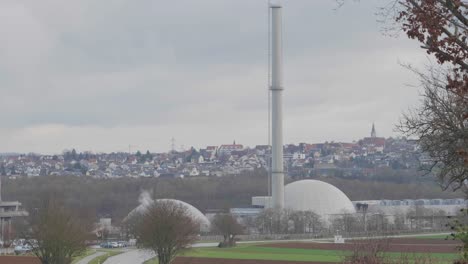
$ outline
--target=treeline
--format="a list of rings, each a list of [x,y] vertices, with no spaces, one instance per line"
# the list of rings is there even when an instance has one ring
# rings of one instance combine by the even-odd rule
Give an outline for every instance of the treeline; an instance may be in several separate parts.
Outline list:
[[[116,221],[123,219],[132,209],[139,205],[139,196],[144,191],[149,191],[154,199],[163,198],[169,198],[178,199],[189,203],[203,211],[216,208],[223,209],[239,206],[250,206],[252,196],[267,194],[267,179],[264,173],[258,172],[229,177],[193,178],[178,179],[156,178],[130,178],[108,179],[96,179],[88,177],[62,176],[20,177],[14,180],[3,177],[2,182],[2,196],[4,200],[19,200],[28,211],[40,207],[38,203],[40,197],[52,194],[58,196],[66,206],[87,215],[91,214],[97,217],[111,217]]]
[[[425,172],[419,169],[395,169],[390,167],[365,169],[361,168],[357,168],[339,167],[331,169],[326,169],[301,167],[302,168],[288,168],[288,175],[292,176],[296,180],[305,178],[330,177],[340,178],[350,180],[377,181],[401,184],[410,183],[433,182],[437,181],[437,177],[430,173]],[[342,161],[338,166],[344,165]]]
[[[267,195],[268,180],[265,171],[258,171],[235,176],[175,179],[143,178],[97,179],[86,177],[61,176],[21,177],[14,179],[2,178],[2,193],[4,200],[19,200],[28,210],[32,211],[40,207],[39,198],[45,195],[56,195],[67,206],[87,217],[111,217],[118,222],[139,204],[138,200],[140,195],[143,191],[149,191],[154,198],[169,198],[178,199],[189,203],[203,211],[210,209],[225,209],[233,207],[248,207],[251,203],[251,197]],[[340,179],[336,178],[319,178],[322,180],[331,183],[343,191],[352,200],[385,199],[454,198],[464,197],[463,193],[447,191],[443,192],[440,187],[433,183],[405,184]]]

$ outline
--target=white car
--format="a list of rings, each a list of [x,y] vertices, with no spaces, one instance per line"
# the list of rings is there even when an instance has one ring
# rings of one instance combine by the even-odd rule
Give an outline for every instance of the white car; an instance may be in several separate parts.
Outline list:
[[[123,248],[127,246],[126,242],[124,241],[118,241],[117,243],[119,248]]]
[[[33,248],[31,248],[33,247],[27,244],[23,245],[19,245],[15,246],[14,251],[16,255],[25,254],[31,252]]]

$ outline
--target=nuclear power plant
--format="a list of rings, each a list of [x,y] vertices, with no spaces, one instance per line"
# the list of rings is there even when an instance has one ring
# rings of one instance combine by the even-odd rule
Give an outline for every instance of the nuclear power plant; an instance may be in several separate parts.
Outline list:
[[[282,5],[268,5],[269,12],[268,51],[268,100],[269,123],[268,130],[269,136],[266,154],[268,162],[268,196],[253,196],[250,207],[244,208],[230,208],[228,212],[242,220],[252,220],[271,209],[280,211],[286,209],[280,213],[295,211],[296,212],[312,212],[319,216],[325,227],[332,227],[334,221],[345,215],[356,217],[363,220],[363,230],[367,231],[367,218],[376,220],[375,223],[380,223],[383,229],[384,220],[394,223],[395,215],[412,210],[414,206],[427,205],[432,210],[444,211],[449,215],[454,215],[460,207],[466,204],[465,199],[451,200],[434,199],[430,200],[393,200],[351,201],[346,194],[336,187],[323,181],[309,179],[296,181],[285,185],[285,174],[283,148],[283,99],[285,88],[283,76],[283,32]],[[210,220],[217,213],[225,210],[215,209],[205,215],[192,205],[178,200],[170,200],[186,208],[193,218],[202,223],[200,230],[206,232],[210,230]],[[371,145],[377,150],[383,151],[385,139],[377,137],[374,124],[372,126],[371,137],[362,140],[367,144]],[[124,221],[128,221],[136,213],[144,211],[150,205],[159,200],[153,200],[148,197],[141,200],[141,204],[130,213]],[[242,145],[236,145],[235,140],[233,145],[223,145],[220,152],[229,152],[233,150],[242,149]],[[405,224],[412,228],[412,224],[415,217],[405,219]],[[434,214],[432,216],[431,227],[436,227]]]
[[[353,205],[345,194],[335,187],[327,183],[315,180],[305,180],[292,183],[286,186],[286,193],[284,183],[283,146],[283,111],[282,98],[284,89],[283,76],[283,64],[282,7],[279,5],[270,5],[271,22],[269,21],[271,28],[271,36],[269,40],[271,43],[271,52],[269,53],[271,62],[271,86],[269,87],[271,94],[271,134],[272,138],[271,151],[271,168],[270,168],[272,197],[252,197],[252,206],[259,208],[289,209],[307,211],[315,211],[323,216],[341,213],[345,211],[351,213],[355,212]]]
[[[268,47],[271,48],[269,55],[269,63],[271,60],[271,65],[269,65],[269,92],[271,96],[271,130],[271,165],[269,173],[271,187],[271,196],[262,196],[252,197],[252,207],[248,208],[231,208],[231,213],[240,216],[259,214],[262,210],[271,208],[279,210],[286,209],[291,209],[297,211],[314,211],[326,220],[329,216],[344,213],[355,213],[354,205],[344,193],[330,184],[316,180],[303,180],[294,182],[285,186],[284,181],[285,175],[284,168],[283,145],[283,92],[285,89],[283,81],[283,39],[282,6],[276,5],[269,5],[269,27],[271,30]],[[172,200],[183,205],[198,219],[203,219],[203,223],[208,226],[208,220],[194,207],[181,201]],[[148,206],[147,203],[143,203],[129,214],[129,218],[135,212],[143,210]]]

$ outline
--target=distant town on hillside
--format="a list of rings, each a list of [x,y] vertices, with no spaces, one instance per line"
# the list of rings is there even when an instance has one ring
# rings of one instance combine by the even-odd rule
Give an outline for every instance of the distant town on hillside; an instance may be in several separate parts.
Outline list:
[[[150,177],[173,178],[234,175],[249,171],[268,168],[270,149],[268,145],[258,145],[254,147],[249,147],[235,142],[218,146],[210,146],[200,149],[191,148],[185,151],[178,151],[174,150],[164,153],[152,153],[148,151],[132,153],[102,153],[80,152],[74,149],[66,151],[59,155],[24,154],[5,154],[0,157],[0,175],[14,178],[20,176],[44,176],[48,175],[73,176],[87,176],[97,178]],[[284,146],[284,158],[285,166],[288,176],[294,178],[305,178],[319,176],[331,176],[345,178],[358,178],[374,177],[383,170],[418,171],[422,166],[430,165],[431,159],[419,150],[417,141],[404,138],[385,138],[377,136],[374,124],[372,128],[370,135],[352,143],[336,142],[288,144]]]

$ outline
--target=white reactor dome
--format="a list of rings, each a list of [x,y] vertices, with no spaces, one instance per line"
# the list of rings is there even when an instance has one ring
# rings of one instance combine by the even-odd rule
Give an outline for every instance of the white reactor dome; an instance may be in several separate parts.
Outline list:
[[[168,201],[173,202],[186,208],[188,212],[192,217],[192,218],[200,223],[200,227],[202,232],[206,232],[209,231],[210,227],[210,222],[206,216],[203,213],[193,206],[185,202],[179,200],[171,199],[157,199],[156,201]],[[151,199],[147,197],[145,197],[139,206],[134,209],[130,212],[126,218],[130,217],[134,214],[140,212],[144,212],[151,204],[155,202],[155,201]]]
[[[316,180],[301,180],[289,184],[285,186],[285,208],[287,208],[299,211],[312,211],[325,218],[327,218],[334,214],[349,213],[355,213],[355,209],[349,198],[340,190],[334,186],[328,183]]]

